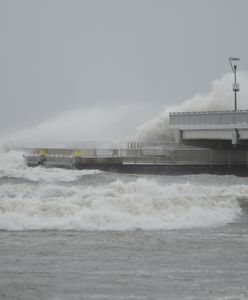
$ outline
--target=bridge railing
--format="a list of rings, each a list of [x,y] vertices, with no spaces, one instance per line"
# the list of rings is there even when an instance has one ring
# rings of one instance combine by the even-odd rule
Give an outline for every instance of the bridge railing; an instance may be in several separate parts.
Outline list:
[[[195,112],[176,112],[170,113],[170,125],[172,126],[183,125],[210,125],[215,124],[213,125],[238,124],[243,124],[243,123],[247,124],[248,122],[248,110],[239,110],[237,111],[217,111]]]

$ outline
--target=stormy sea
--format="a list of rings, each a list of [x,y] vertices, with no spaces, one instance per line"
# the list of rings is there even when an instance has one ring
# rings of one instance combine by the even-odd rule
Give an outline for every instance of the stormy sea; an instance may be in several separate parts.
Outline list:
[[[21,153],[11,151],[0,155],[0,299],[47,299],[51,300],[86,299],[248,299],[248,179],[234,176],[198,175],[164,176],[136,175],[109,173],[96,170],[73,170],[34,168],[27,167]]]

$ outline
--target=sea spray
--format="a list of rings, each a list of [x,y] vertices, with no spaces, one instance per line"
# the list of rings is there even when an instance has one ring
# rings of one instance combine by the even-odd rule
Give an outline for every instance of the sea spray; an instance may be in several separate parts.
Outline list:
[[[97,147],[113,147],[113,143],[126,135],[126,132],[132,132],[137,123],[137,119],[141,121],[142,109],[136,104],[129,106],[123,104],[117,107],[115,106],[105,106],[79,107],[76,109],[67,111],[50,119],[46,119],[39,123],[22,130],[19,130],[12,134],[5,137],[4,141],[8,144],[13,146],[36,147],[83,147],[92,147],[92,145],[97,145]],[[132,125],[134,121],[135,126]]]
[[[102,172],[98,170],[69,170],[53,168],[47,168],[40,167],[30,168],[26,165],[24,157],[24,153],[17,151],[11,151],[4,153],[0,154],[0,178],[5,177],[12,178],[16,178],[23,179],[35,182],[69,182],[77,180],[86,175],[94,175]]]
[[[33,146],[55,146],[59,145],[62,147],[66,145],[79,144],[83,141],[104,140],[109,140],[120,143],[120,139],[126,141],[125,137],[132,131],[130,124],[134,124],[129,120],[142,120],[141,116],[150,110],[134,103],[132,106],[123,105],[118,107],[103,107],[79,108],[57,116],[49,120],[45,120],[42,122],[24,130],[19,131],[5,138],[6,144]],[[173,140],[173,137],[168,129],[169,112],[174,111],[191,111],[222,110],[233,109],[233,95],[232,88],[233,74],[227,74],[212,83],[211,91],[207,94],[197,94],[191,99],[184,101],[181,105],[169,107],[156,117],[140,125],[130,138],[145,141],[151,141],[164,142]],[[245,109],[248,96],[248,72],[238,71],[238,78],[241,88],[238,99],[238,108]],[[164,95],[165,101],[166,105],[166,95]],[[170,102],[174,99],[170,99]]]
[[[224,110],[233,109],[233,94],[232,90],[233,74],[227,74],[212,83],[211,91],[205,95],[201,94],[197,94],[192,98],[185,101],[180,105],[167,108],[157,116],[141,125],[137,129],[136,139],[149,142],[158,142],[173,141],[173,136],[169,129],[169,113],[175,111],[173,112],[192,111],[207,111]],[[238,104],[238,109],[247,109],[248,87],[248,73],[240,71],[238,75],[238,80],[241,86],[241,92],[239,93]]]
[[[9,149],[8,150],[8,146],[4,143],[0,143],[0,154],[7,153]]]

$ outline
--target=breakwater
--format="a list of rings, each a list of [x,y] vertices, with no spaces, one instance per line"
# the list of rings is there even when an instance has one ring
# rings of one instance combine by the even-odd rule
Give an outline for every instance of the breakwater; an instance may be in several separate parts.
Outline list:
[[[54,167],[72,169],[97,169],[107,171],[134,173],[163,174],[198,173],[236,174],[248,175],[248,150],[244,149],[212,149],[193,147],[182,146],[177,148],[169,147],[153,147],[130,149],[37,149],[30,149],[28,154],[25,157],[27,165],[32,167],[41,165],[45,167]]]

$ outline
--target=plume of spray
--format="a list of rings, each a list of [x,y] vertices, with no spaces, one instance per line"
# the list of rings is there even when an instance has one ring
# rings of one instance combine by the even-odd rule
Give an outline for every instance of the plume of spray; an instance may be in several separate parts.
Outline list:
[[[127,120],[131,118],[135,119],[134,115],[138,108],[139,107],[132,107],[123,105],[118,107],[105,107],[101,106],[85,108],[81,108],[69,111],[55,117],[23,130],[18,131],[5,139],[6,143],[14,147],[16,146],[33,147],[65,147],[69,146],[76,147],[112,147],[117,140],[121,136],[125,135],[125,131],[131,129],[131,124],[127,125]]]
[[[147,142],[166,142],[173,141],[173,137],[169,129],[169,112],[179,112],[186,111],[184,112],[203,111],[228,110],[233,109],[233,92],[232,90],[233,74],[229,73],[216,80],[212,83],[211,90],[208,94],[197,94],[192,98],[185,101],[180,105],[167,108],[160,114],[152,119],[146,122],[137,128],[136,139]],[[238,75],[238,80],[241,86],[241,91],[238,96],[238,109],[247,109],[248,107],[247,103],[248,95],[248,73],[241,71]]]
[[[27,129],[19,131],[4,140],[5,144],[16,146],[46,146],[57,146],[59,147],[80,145],[81,141],[99,141],[94,144],[90,142],[88,145],[83,144],[84,147],[112,147],[117,144],[118,145],[125,146],[130,137],[124,137],[127,131],[131,131],[134,125],[131,120],[138,120],[137,116],[140,111],[140,107],[133,105],[132,107],[128,106],[114,107],[94,107],[69,111],[64,114],[43,122]],[[208,94],[197,94],[192,98],[185,101],[180,105],[167,108],[157,116],[136,128],[136,135],[131,137],[133,139],[148,142],[166,142],[173,141],[173,136],[169,129],[169,113],[173,111],[200,111],[223,110],[233,109],[233,94],[232,90],[233,74],[229,73],[218,79],[212,83],[211,90]],[[238,108],[243,109],[247,108],[246,102],[248,98],[248,73],[239,71],[238,76],[238,80],[241,86],[241,91],[238,96]],[[1,146],[0,151],[6,151],[6,146]]]
[[[0,154],[7,153],[9,149],[8,150],[8,146],[4,143],[0,143]]]

